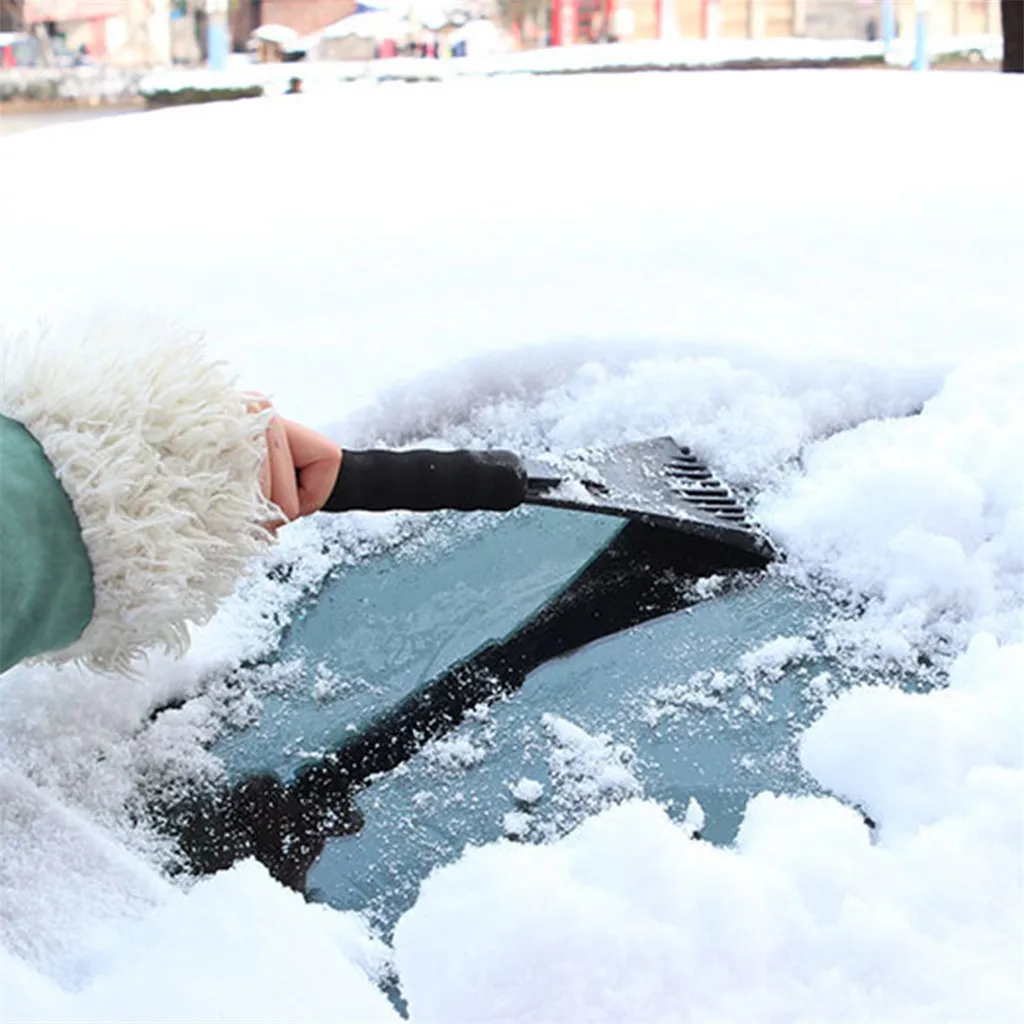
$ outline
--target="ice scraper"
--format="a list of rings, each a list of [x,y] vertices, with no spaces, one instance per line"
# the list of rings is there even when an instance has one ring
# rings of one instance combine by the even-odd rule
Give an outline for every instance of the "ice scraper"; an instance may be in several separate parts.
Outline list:
[[[591,448],[566,455],[525,461],[508,451],[345,451],[338,481],[324,511],[387,510],[433,511],[442,509],[507,511],[521,504],[551,506],[615,516],[717,542],[748,553],[765,564],[775,556],[774,548],[730,490],[691,449],[679,445],[669,436],[608,448]]]

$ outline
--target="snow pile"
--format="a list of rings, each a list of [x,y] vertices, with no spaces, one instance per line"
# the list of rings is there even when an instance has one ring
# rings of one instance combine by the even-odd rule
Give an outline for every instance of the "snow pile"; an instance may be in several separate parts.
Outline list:
[[[200,883],[187,895],[171,891],[151,914],[99,939],[81,965],[83,980],[72,995],[5,950],[0,966],[4,981],[0,998],[0,1018],[6,1021],[43,1021],[79,1024],[136,1020],[171,1022],[208,1020],[275,1023],[284,1020],[391,1024],[401,1019],[370,979],[380,979],[389,967],[385,948],[369,936],[359,918],[307,903],[297,894],[283,889],[254,861]],[[211,950],[218,950],[214,968],[210,962]]]
[[[819,673],[806,686],[827,709],[803,739],[803,761],[820,782],[868,815],[828,798],[757,797],[732,850],[691,839],[701,815],[674,826],[659,808],[632,798],[549,845],[498,842],[435,872],[394,936],[395,965],[413,1020],[1020,1020],[1022,573],[1021,249],[1024,201],[1011,124],[1022,83],[998,77],[855,73],[472,80],[444,90],[350,89],[343,104],[325,94],[118,118],[4,139],[0,221],[20,249],[0,280],[5,330],[132,305],[206,329],[213,345],[287,414],[329,427],[348,445],[436,438],[450,444],[496,444],[534,454],[675,433],[740,489],[789,556],[785,571],[845,602],[845,617],[819,636],[866,685],[930,662],[951,686],[923,696],[870,685],[830,697],[841,681]],[[356,517],[284,529],[277,553],[176,662],[153,658],[139,686],[75,672],[17,668],[0,680],[2,1017],[11,1020],[396,1020],[375,984],[388,970],[384,952],[351,917],[304,904],[247,864],[188,890],[164,873],[167,845],[137,823],[145,796],[223,771],[204,747],[224,722],[249,720],[280,679],[232,671],[271,652],[296,603],[336,565],[435,534],[403,517]],[[533,820],[579,783],[598,805],[639,792],[627,754],[560,719],[551,723],[551,766],[564,780],[512,812]],[[650,713],[685,713],[688,702],[749,683],[741,665],[727,664],[666,692]],[[786,660],[809,654],[799,637],[751,654],[754,695]],[[263,217],[275,182],[300,183],[309,208],[298,218]],[[197,151],[231,184],[231,223],[221,188],[193,187]],[[63,205],[68,151],[79,153],[76,187],[90,203]],[[337,153],[337,123],[368,145]],[[538,167],[558,168],[550,187],[534,188]],[[447,748],[454,764],[475,758],[475,746]],[[252,138],[274,138],[253,164]],[[321,673],[322,692],[350,682]]]
[[[543,795],[543,784],[534,779],[523,777],[509,788],[516,801],[526,805],[531,805],[540,800]]]
[[[948,688],[922,695],[880,687],[861,687],[843,694],[804,736],[802,748],[803,763],[832,791],[863,806],[880,823],[884,836],[903,842],[920,830],[938,845],[970,834],[981,846],[991,839],[994,854],[1003,854],[1009,864],[1020,851],[1021,720],[1024,713],[1024,645],[999,646],[991,635],[978,634],[952,668]],[[949,894],[949,899],[969,900],[977,884],[964,877],[959,892]],[[1001,884],[1014,885],[1014,870],[1002,872]],[[955,875],[959,866],[953,861],[946,867]]]
[[[486,748],[473,742],[469,737],[458,735],[435,741],[424,748],[421,755],[432,765],[445,770],[466,769],[481,762],[486,755]]]
[[[636,755],[627,745],[616,742],[606,733],[592,735],[578,725],[557,714],[544,713],[540,724],[550,743],[547,760],[551,791],[546,795],[542,782],[523,777],[508,788],[517,808],[503,815],[503,830],[507,836],[518,839],[552,840],[566,833],[585,817],[611,805],[642,794],[642,786],[636,775]]]
[[[594,806],[640,793],[640,785],[633,771],[633,754],[627,747],[613,742],[610,736],[603,734],[592,736],[577,725],[557,715],[544,714],[542,724],[551,737],[553,745],[549,760],[549,766],[554,786],[561,791],[562,799],[572,804],[581,803]]]
[[[534,824],[534,820],[529,812],[542,799],[544,792],[543,784],[537,780],[524,777],[509,787],[518,809],[506,813],[503,817],[503,830],[505,835],[511,838],[522,839],[528,836]]]
[[[750,804],[734,850],[695,841],[652,803],[632,802],[606,811],[552,846],[504,844],[469,850],[458,864],[435,872],[395,932],[396,961],[413,1020],[450,1021],[850,1020],[1005,1021],[1020,1018],[1020,863],[1024,647],[999,648],[992,638],[979,637],[956,665],[950,689],[919,696],[873,687],[845,694],[806,735],[803,752],[808,765],[836,790],[861,802],[880,823],[875,839],[860,815],[830,799],[759,796]]]
[[[279,44],[287,44],[292,42],[298,37],[298,33],[292,28],[278,24],[268,23],[258,26],[251,34],[251,38],[262,41]]]
[[[865,639],[895,660],[911,660],[919,650],[942,641],[962,646],[974,631],[989,631],[1005,642],[1019,639],[1024,631],[1021,596],[1024,577],[1024,477],[1019,470],[1024,438],[1019,396],[1024,390],[1024,362],[1015,354],[967,364],[950,374],[939,393],[915,417],[866,423],[809,446],[803,458],[805,472],[760,504],[757,515],[803,566],[830,576],[873,600],[857,628]]]
[[[20,66],[12,68],[0,68],[0,103],[7,103],[17,99],[55,101],[87,102],[91,105],[130,103],[138,92],[146,73],[138,69],[95,64],[76,67],[40,67]]]

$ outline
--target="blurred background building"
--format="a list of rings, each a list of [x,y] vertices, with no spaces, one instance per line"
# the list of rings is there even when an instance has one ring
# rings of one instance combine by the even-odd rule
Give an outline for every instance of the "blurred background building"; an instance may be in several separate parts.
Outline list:
[[[866,39],[881,38],[884,0],[550,0],[549,29],[555,43],[595,41],[605,35],[620,39],[740,38],[792,37]],[[930,31],[940,36],[998,33],[1000,24],[999,0],[931,0]],[[917,11],[916,0],[893,0],[892,8],[896,24],[902,32],[910,31]],[[530,0],[502,0],[504,5],[523,4]]]
[[[88,60],[109,62],[136,66],[159,66],[170,62],[170,0],[0,0],[0,31],[23,34],[23,49],[30,55],[23,63],[54,64],[61,65]]]
[[[118,64],[152,66],[173,63],[194,64],[206,60],[210,19],[222,19],[229,37],[224,44],[236,51],[253,50],[253,32],[262,27],[302,39],[341,39],[346,36],[336,27],[354,16],[385,12],[407,20],[415,37],[422,29],[436,41],[470,26],[489,25],[502,35],[504,47],[516,48],[621,41],[792,37],[871,40],[883,36],[886,0],[0,0],[0,32],[21,33],[41,52],[40,63],[67,63],[80,57]],[[929,0],[929,32],[936,37],[994,35],[1000,32],[1000,0]],[[890,12],[896,37],[910,38],[923,0],[891,0]],[[310,50],[309,56],[367,56],[367,47],[336,43]],[[449,43],[445,54],[456,52]]]
[[[885,0],[446,0],[247,0],[232,0],[232,33],[236,48],[260,25],[273,24],[293,29],[300,37],[314,33],[346,17],[368,9],[391,9],[433,29],[480,19],[493,20],[509,32],[514,46],[525,47],[630,40],[798,37],[833,39],[874,39],[882,37]],[[936,36],[962,36],[1000,32],[1000,0],[929,0],[929,31]],[[898,35],[911,34],[921,0],[892,0],[891,10]]]

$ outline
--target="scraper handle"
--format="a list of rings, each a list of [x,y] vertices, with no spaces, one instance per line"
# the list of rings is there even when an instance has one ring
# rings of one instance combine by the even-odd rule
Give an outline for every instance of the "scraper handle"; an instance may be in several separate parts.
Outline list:
[[[322,510],[331,512],[408,510],[413,511],[434,511],[443,509],[507,511],[521,504],[527,495],[527,472],[519,457],[508,451],[450,451],[416,450],[400,452],[344,449],[339,475],[334,488]]]

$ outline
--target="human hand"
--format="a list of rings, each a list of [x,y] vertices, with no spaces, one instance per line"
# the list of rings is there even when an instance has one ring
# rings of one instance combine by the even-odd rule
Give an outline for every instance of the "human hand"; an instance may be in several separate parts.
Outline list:
[[[342,453],[339,446],[323,435],[297,422],[274,416],[266,428],[267,456],[261,468],[260,481],[262,492],[282,512],[286,523],[321,509],[332,492],[341,467]],[[269,400],[259,397],[250,401],[250,408],[254,413],[269,408]],[[283,522],[268,524],[268,529],[275,531]]]

